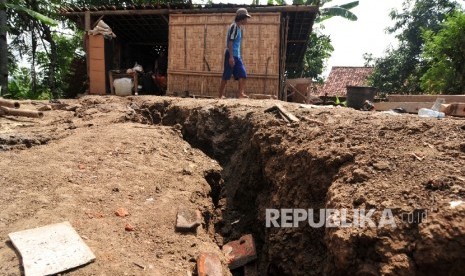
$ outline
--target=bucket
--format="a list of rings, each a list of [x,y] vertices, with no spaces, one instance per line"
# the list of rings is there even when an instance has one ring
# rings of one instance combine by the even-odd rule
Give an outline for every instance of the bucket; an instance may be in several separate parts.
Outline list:
[[[354,86],[347,86],[347,106],[356,109],[361,109],[363,105],[366,100],[373,101],[376,93],[376,88],[372,87]]]
[[[120,79],[115,79],[113,83],[115,90],[115,94],[119,96],[130,96],[132,93],[133,84],[132,79],[128,78],[118,78]]]

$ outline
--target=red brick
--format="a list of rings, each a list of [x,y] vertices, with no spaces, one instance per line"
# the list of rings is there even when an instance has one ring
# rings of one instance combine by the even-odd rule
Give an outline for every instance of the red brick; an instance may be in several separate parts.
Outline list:
[[[126,231],[130,232],[135,230],[135,228],[132,224],[128,223],[126,223],[125,228]]]
[[[257,258],[255,244],[252,235],[248,234],[243,236],[238,240],[234,241],[228,243],[223,246],[223,252],[229,261],[228,265],[230,269],[234,269],[243,266],[248,263],[256,259]]]
[[[220,260],[217,255],[216,255],[212,253],[202,253],[198,256],[197,261],[197,270],[198,276],[223,276],[222,267],[222,265]]]
[[[119,208],[115,211],[115,215],[120,217],[124,217],[129,215],[128,211],[124,208]]]

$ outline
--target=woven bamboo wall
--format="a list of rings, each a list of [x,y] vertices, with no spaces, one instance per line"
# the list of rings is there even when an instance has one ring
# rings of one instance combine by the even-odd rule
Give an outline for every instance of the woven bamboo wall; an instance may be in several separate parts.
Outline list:
[[[234,21],[234,14],[170,14],[169,40],[168,89],[168,94],[183,95],[186,90],[191,94],[217,97],[223,69],[223,62],[226,45],[226,34],[228,26]],[[279,84],[279,42],[280,13],[254,13],[243,30],[242,46],[242,56],[248,75],[246,90],[246,94],[260,94],[277,95]],[[226,96],[233,97],[237,94],[237,82],[232,78],[226,88]]]

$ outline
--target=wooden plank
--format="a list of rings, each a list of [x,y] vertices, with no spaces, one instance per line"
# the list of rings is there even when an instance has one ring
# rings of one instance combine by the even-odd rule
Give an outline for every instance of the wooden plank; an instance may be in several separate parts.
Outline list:
[[[90,30],[91,30],[91,16],[90,11],[85,11],[85,16],[84,14],[85,21],[84,19],[85,23],[85,30],[86,32]]]
[[[88,58],[92,60],[104,60],[104,48],[90,48],[88,52]]]
[[[375,110],[380,111],[385,111],[397,108],[402,108],[407,111],[406,112],[410,113],[414,113],[416,114],[420,108],[430,108],[434,105],[433,104],[432,102],[377,102],[379,103],[374,103],[375,109]]]
[[[299,122],[300,120],[281,105],[282,104],[276,103],[275,105],[265,110],[265,112],[272,112],[277,111],[286,121],[291,122]]]
[[[168,75],[177,75],[198,76],[211,76],[220,77],[222,76],[222,72],[201,72],[189,70],[180,71],[176,70],[169,70]],[[277,79],[279,78],[279,74],[270,74],[266,75],[260,74],[248,73],[247,76],[248,79],[253,78]]]
[[[94,16],[103,15],[145,15],[176,14],[201,14],[212,13],[216,14],[231,13],[236,13],[237,8],[235,7],[228,8],[188,9],[177,9],[179,10],[171,9],[136,10],[108,10],[90,11],[90,15]],[[290,5],[286,6],[280,6],[258,7],[247,7],[249,13],[257,13],[264,12],[262,13],[275,12],[306,12],[315,13],[319,11],[317,6],[302,5],[298,6],[294,5]],[[76,16],[81,16],[86,13],[82,11],[74,11],[70,12],[64,12],[60,14],[68,17],[78,15]]]
[[[450,116],[465,117],[465,103],[455,103],[453,104],[443,104],[441,107],[441,111],[445,113],[446,115]]]
[[[104,94],[106,93],[105,80],[105,71],[101,71],[91,70],[89,74],[89,78],[90,82],[89,87],[89,93],[92,94]]]
[[[465,95],[388,95],[387,97],[390,103],[391,102],[435,102],[437,98],[444,98],[446,103],[460,102],[464,102],[465,104]]]
[[[89,47],[92,48],[104,48],[104,36],[102,35],[89,35]]]
[[[261,94],[253,93],[248,95],[250,97],[248,98],[255,99],[274,99],[275,97],[274,95],[266,94]]]

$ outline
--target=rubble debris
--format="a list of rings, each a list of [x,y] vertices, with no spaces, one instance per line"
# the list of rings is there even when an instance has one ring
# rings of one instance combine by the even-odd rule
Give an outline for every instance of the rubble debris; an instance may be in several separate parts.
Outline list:
[[[202,223],[202,219],[201,212],[198,210],[194,210],[183,208],[182,207],[178,209],[177,215],[176,226],[176,230],[181,232],[194,231]]]
[[[222,250],[228,260],[228,265],[230,269],[234,269],[243,266],[257,258],[255,244],[253,238],[251,234],[248,234],[243,236],[238,240],[230,242],[224,245]]]
[[[218,256],[213,253],[200,253],[200,254],[197,259],[197,272],[198,276],[221,276],[223,275],[221,262]]]
[[[147,269],[146,268],[145,266],[140,264],[136,262],[133,262],[134,265],[142,269],[143,270]]]
[[[124,208],[119,208],[115,211],[115,215],[119,217],[125,217],[129,215],[129,212]]]
[[[34,275],[49,275],[59,273],[88,263],[95,260],[95,256],[74,229],[68,221],[27,230],[11,233],[10,232],[9,236],[13,244],[20,253],[22,258],[25,276]]]
[[[36,110],[41,111],[48,111],[52,110],[52,109],[51,105],[44,104],[46,105],[43,105]]]
[[[410,153],[412,157],[413,157],[417,160],[419,161],[423,161],[424,157],[425,158],[424,156],[420,156],[417,154],[413,152],[411,153]]]
[[[126,231],[130,232],[135,230],[135,228],[132,224],[128,223],[126,223],[125,228]]]
[[[373,111],[375,110],[375,106],[374,106],[373,102],[369,101],[370,100],[365,100],[362,106],[361,110],[364,111]]]
[[[450,208],[453,209],[464,203],[465,203],[464,201],[459,200],[457,201],[452,201],[448,204],[450,204]]]

